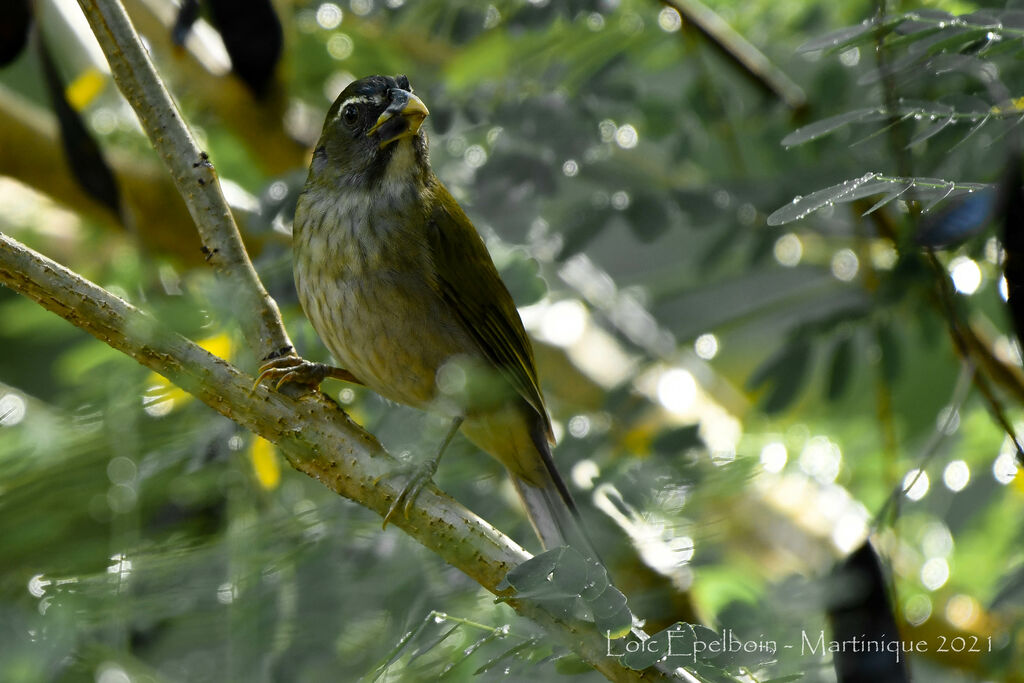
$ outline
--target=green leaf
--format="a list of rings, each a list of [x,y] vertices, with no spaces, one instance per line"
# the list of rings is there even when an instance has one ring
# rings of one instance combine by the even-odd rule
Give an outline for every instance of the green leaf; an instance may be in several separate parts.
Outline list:
[[[776,210],[766,220],[767,224],[771,226],[780,225],[804,218],[815,210],[841,202],[845,202],[878,193],[884,187],[890,186],[888,182],[872,182],[881,175],[874,173],[869,173],[859,178],[851,179],[824,189],[815,192],[805,197],[796,197],[790,203]]]
[[[588,560],[588,568],[587,583],[580,595],[585,602],[591,602],[602,594],[610,586],[610,581],[606,569],[598,562],[594,560]]]
[[[586,560],[580,553],[569,547],[564,547],[552,572],[552,582],[559,591],[567,594],[580,595],[588,584],[588,564]]]
[[[831,133],[852,123],[880,120],[886,118],[885,109],[877,106],[859,109],[820,120],[796,130],[784,137],[781,143],[784,147],[791,147],[811,141]]]
[[[595,618],[610,618],[620,613],[622,609],[626,606],[626,598],[623,593],[613,586],[609,585],[608,588],[595,598],[586,602],[593,610]]]
[[[609,615],[595,616],[595,626],[600,633],[605,634],[611,639],[619,639],[628,635],[631,631],[633,616],[629,608],[623,605],[619,610]]]
[[[575,654],[567,654],[555,660],[554,665],[555,670],[560,674],[568,676],[593,673],[594,669]]]
[[[796,50],[803,53],[826,49],[835,48],[839,46],[844,45],[857,38],[871,31],[874,27],[874,22],[867,20],[859,24],[842,28],[806,42]]]
[[[782,411],[793,402],[803,387],[810,365],[812,347],[807,339],[801,337],[790,341],[778,352],[767,360],[752,374],[747,383],[748,388],[755,389],[765,384],[769,385],[769,389],[761,404],[762,410],[768,414],[774,414]]]
[[[542,640],[538,637],[531,637],[489,660],[479,667],[474,673],[474,675],[479,675],[492,669],[501,663],[509,659],[524,660],[530,659],[536,648],[541,645]]]
[[[511,569],[497,586],[500,591],[509,588],[514,588],[517,592],[522,591],[533,590],[548,583],[561,548],[556,548],[537,555]]]
[[[987,189],[989,185],[978,183],[963,183],[933,178],[908,178],[884,176],[878,173],[869,173],[859,178],[851,179],[818,191],[804,197],[797,196],[788,204],[776,210],[766,219],[767,225],[780,225],[804,218],[822,207],[848,202],[865,197],[886,192],[886,196],[866,211],[865,215],[870,214],[886,204],[912,190],[905,198],[923,203],[922,211],[927,211],[946,199]]]

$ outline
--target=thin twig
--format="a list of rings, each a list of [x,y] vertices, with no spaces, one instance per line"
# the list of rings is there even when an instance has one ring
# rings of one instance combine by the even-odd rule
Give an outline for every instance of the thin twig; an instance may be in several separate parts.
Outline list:
[[[939,302],[956,350],[965,361],[974,362],[973,348],[969,340],[969,336],[966,332],[970,327],[963,322],[956,308],[952,288],[945,270],[933,251],[929,249],[926,253],[926,259],[935,274],[937,282]],[[1024,450],[1012,424],[1006,415],[1004,408],[984,375],[980,373],[974,373],[974,383],[988,405],[990,412],[1013,442],[1018,463],[1024,467]],[[982,363],[986,360],[983,356]]]
[[[801,88],[759,50],[730,26],[715,12],[697,0],[661,0],[662,4],[673,9],[681,15],[685,28],[692,28],[702,35],[707,42],[751,80],[759,88],[782,102],[791,110],[800,113],[806,106],[806,96]]]
[[[947,407],[948,412],[944,419],[937,426],[931,437],[922,450],[915,467],[916,474],[908,483],[904,477],[891,493],[887,500],[876,514],[871,527],[871,533],[875,533],[883,522],[889,507],[898,503],[902,496],[911,490],[916,484],[939,451],[940,446],[953,430],[953,426],[959,418],[961,408],[967,397],[972,380],[976,380],[977,375],[975,366],[968,358],[962,362],[961,371]]]
[[[401,478],[387,476],[397,465],[374,438],[350,420],[333,401],[316,391],[297,400],[262,387],[251,394],[252,378],[163,325],[127,302],[7,236],[0,233],[0,281],[177,384],[220,413],[279,446],[291,465],[343,496],[384,516],[401,489]],[[430,484],[424,488],[407,515],[395,515],[392,523],[493,593],[507,572],[530,556],[512,540]],[[606,657],[607,641],[591,624],[564,619],[532,601],[504,600],[613,681],[666,680],[665,675],[655,669],[637,673],[622,666],[615,657]]]
[[[160,80],[125,11],[119,0],[78,0],[108,60],[115,82],[136,113],[153,146],[165,163],[198,228],[208,259],[234,288],[242,312],[239,321],[257,357],[263,359],[289,351],[292,347],[276,306],[263,287],[244,248],[236,225],[221,191],[215,170],[206,153],[201,151],[170,95]]]

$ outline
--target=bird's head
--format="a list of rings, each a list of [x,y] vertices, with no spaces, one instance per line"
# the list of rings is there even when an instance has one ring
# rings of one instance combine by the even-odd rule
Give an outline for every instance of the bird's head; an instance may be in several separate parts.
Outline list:
[[[355,181],[373,183],[384,177],[392,160],[414,174],[427,168],[427,139],[420,126],[429,112],[423,102],[413,93],[407,77],[403,75],[394,77],[375,75],[354,81],[343,90],[328,112],[320,140],[314,153],[313,168],[314,173],[327,171]]]

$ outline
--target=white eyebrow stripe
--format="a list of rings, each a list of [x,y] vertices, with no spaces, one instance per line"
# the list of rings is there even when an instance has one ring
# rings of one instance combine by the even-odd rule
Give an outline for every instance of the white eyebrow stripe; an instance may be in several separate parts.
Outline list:
[[[378,96],[355,96],[347,99],[340,105],[337,111],[336,118],[340,117],[345,108],[346,107],[351,104],[357,104],[368,103],[379,104],[381,98]]]

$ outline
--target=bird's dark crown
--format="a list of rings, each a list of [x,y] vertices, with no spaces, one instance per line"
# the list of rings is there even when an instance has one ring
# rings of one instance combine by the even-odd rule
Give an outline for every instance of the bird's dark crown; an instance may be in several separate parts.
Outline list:
[[[411,92],[412,90],[409,80],[405,75],[399,75],[393,78],[389,76],[379,75],[372,75],[352,82],[342,91],[333,104],[326,117],[327,122],[337,118],[341,106],[348,100],[354,97],[361,97],[366,98],[368,104],[374,104],[373,108],[378,116],[386,107],[390,100],[390,90],[397,88]]]

